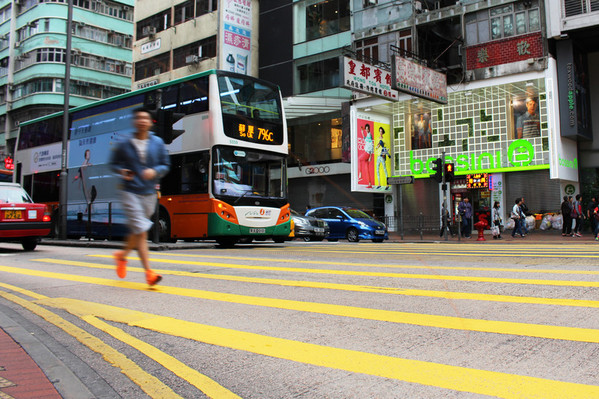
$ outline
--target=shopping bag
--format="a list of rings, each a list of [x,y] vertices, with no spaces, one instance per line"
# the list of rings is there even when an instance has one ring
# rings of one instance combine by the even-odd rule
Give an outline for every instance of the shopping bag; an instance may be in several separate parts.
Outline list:
[[[491,228],[491,232],[493,236],[499,236],[500,233],[499,226],[492,226]]]

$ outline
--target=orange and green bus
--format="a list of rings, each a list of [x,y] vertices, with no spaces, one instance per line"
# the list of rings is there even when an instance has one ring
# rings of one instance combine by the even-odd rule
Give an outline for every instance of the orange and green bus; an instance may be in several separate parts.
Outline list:
[[[67,159],[67,236],[100,238],[123,237],[127,230],[125,220],[119,204],[118,177],[111,172],[108,162],[114,145],[132,134],[132,110],[141,106],[155,110],[154,133],[164,139],[171,158],[171,171],[161,181],[154,228],[162,241],[206,239],[228,246],[239,241],[272,239],[283,242],[290,234],[290,215],[287,194],[286,158],[288,150],[287,130],[280,91],[277,86],[256,78],[218,70],[212,70],[75,108],[69,110],[69,135]],[[58,220],[59,181],[62,151],[62,113],[57,113],[21,124],[15,152],[16,174],[15,180],[23,185],[36,201],[52,204],[55,210],[53,220]]]

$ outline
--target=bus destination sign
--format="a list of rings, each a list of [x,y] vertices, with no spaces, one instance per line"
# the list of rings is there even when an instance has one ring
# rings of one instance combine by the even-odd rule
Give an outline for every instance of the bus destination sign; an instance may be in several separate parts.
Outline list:
[[[239,123],[238,126],[239,138],[243,140],[244,139],[256,139],[260,142],[265,142],[271,145],[274,141],[274,133],[268,129],[259,127],[249,124],[243,123]]]
[[[223,126],[225,135],[228,137],[248,142],[270,145],[281,145],[283,142],[283,129],[281,124],[274,123],[266,121],[255,121],[248,118],[241,118],[229,115],[223,115]]]
[[[469,189],[484,188],[488,188],[489,186],[489,177],[487,173],[479,173],[475,174],[469,174],[466,176],[467,188]]]

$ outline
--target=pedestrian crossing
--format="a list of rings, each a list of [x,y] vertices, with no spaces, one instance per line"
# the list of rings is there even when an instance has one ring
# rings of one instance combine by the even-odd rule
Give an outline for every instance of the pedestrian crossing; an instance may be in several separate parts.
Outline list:
[[[225,252],[213,249],[150,253],[154,270],[164,276],[163,283],[148,290],[138,258],[129,258],[128,276],[124,281],[115,277],[112,256],[101,250],[90,250],[86,257],[39,257],[28,267],[0,264],[0,297],[37,314],[56,326],[68,330],[82,342],[94,341],[91,333],[62,321],[67,313],[143,353],[209,397],[244,397],[245,390],[238,392],[224,385],[217,376],[208,376],[140,338],[125,332],[114,323],[240,352],[320,368],[336,370],[393,381],[398,387],[387,397],[404,397],[399,391],[414,392],[412,385],[432,388],[442,398],[444,390],[507,398],[599,398],[599,386],[592,374],[593,366],[574,373],[573,365],[542,364],[551,355],[533,352],[546,345],[565,351],[576,348],[578,354],[593,353],[599,340],[599,319],[595,320],[594,309],[599,308],[599,269],[592,263],[594,245],[557,248],[548,244],[517,248],[498,244],[483,248],[477,245],[395,244],[366,244],[239,248]],[[5,281],[25,278],[96,287],[108,293],[146,292],[147,300],[218,307],[230,317],[223,324],[150,312],[133,303],[116,306],[110,301],[94,301],[76,294],[49,296]],[[138,370],[128,375],[150,397],[178,397],[175,389]],[[523,369],[477,358],[496,351],[507,358],[530,344],[536,364]],[[96,341],[93,347],[117,368],[134,370],[116,350]],[[407,343],[426,337],[426,355],[375,337],[400,334]],[[521,260],[530,257],[540,261],[533,264],[508,264],[491,254],[504,253]],[[369,326],[372,336],[352,336],[346,329],[335,331],[335,325],[344,325],[360,331]],[[274,317],[279,322],[254,328],[247,315],[260,319]],[[459,252],[467,252],[496,261],[481,263]],[[298,320],[297,330],[290,333],[283,326]],[[466,349],[470,346],[485,351],[477,355]],[[455,361],[444,352],[464,355]],[[549,263],[544,265],[542,255],[548,255]],[[319,323],[312,328],[309,321],[316,319]],[[457,348],[446,348],[454,341]],[[559,263],[561,258],[574,260]]]

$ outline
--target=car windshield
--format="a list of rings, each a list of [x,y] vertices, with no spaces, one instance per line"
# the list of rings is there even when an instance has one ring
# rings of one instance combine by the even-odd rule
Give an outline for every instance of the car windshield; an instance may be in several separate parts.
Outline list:
[[[0,186],[0,202],[5,203],[31,203],[33,202],[29,196],[23,188],[14,186]]]
[[[290,211],[291,215],[296,216],[304,216],[302,215],[296,211],[292,209],[290,209]]]
[[[353,218],[364,219],[369,219],[373,220],[373,218],[364,212],[360,210],[356,209],[345,209],[345,211],[349,216]]]

